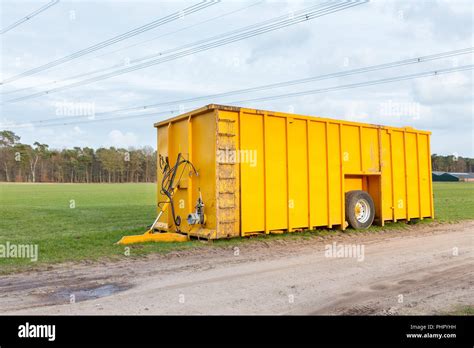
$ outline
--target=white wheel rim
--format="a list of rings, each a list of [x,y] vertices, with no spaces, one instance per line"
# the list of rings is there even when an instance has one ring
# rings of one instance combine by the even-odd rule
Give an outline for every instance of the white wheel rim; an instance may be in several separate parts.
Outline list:
[[[363,223],[367,222],[369,219],[371,214],[370,207],[369,203],[364,199],[359,199],[356,204],[355,207],[355,216],[358,222]]]

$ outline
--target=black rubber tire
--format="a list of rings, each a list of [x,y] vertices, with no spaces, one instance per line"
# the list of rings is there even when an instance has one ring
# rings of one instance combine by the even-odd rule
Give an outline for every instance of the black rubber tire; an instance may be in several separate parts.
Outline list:
[[[346,219],[351,227],[355,229],[366,229],[372,225],[375,215],[375,206],[372,198],[367,192],[359,190],[350,191],[345,193],[345,211]],[[369,214],[369,218],[364,222],[360,222],[356,217],[355,209],[356,205],[359,200],[365,200],[368,204],[370,208]]]

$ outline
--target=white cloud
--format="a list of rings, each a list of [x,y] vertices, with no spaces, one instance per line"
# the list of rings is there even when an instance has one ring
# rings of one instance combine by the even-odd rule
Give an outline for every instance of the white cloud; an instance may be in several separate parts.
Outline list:
[[[108,134],[108,138],[110,145],[110,146],[126,148],[128,147],[135,146],[138,144],[137,140],[137,136],[132,132],[127,132],[123,133],[119,130],[113,130]]]
[[[414,84],[414,94],[420,102],[427,104],[444,104],[448,103],[452,104],[461,103],[467,103],[472,104],[473,92],[472,75],[470,79],[466,73],[455,73],[453,74],[436,76],[425,79],[417,80]]]
[[[81,129],[81,128],[77,126],[76,125],[73,129],[75,133],[80,134],[84,133]]]

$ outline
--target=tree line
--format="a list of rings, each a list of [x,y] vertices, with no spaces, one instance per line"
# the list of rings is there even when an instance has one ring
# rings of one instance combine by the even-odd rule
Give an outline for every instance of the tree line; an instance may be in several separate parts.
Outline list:
[[[32,145],[20,143],[20,138],[13,131],[0,131],[0,181],[13,182],[44,182],[67,183],[113,183],[136,182],[156,182],[156,151],[151,147],[145,147],[137,149],[131,148],[127,149],[114,147],[93,149],[89,147],[75,147],[71,149],[64,149],[60,150],[50,149],[48,145],[36,142]]]
[[[45,182],[68,183],[113,183],[136,182],[156,182],[156,151],[151,147],[145,147],[138,149],[131,148],[127,149],[111,147],[94,149],[89,147],[75,147],[71,149],[64,149],[60,150],[50,149],[48,145],[35,142],[33,146],[21,143],[18,135],[11,131],[0,131],[0,181],[15,182]],[[445,156],[432,154],[432,170],[448,172],[474,172],[474,159],[461,157],[454,155]]]
[[[474,172],[474,159],[455,155],[450,155],[446,156],[434,154],[433,153],[431,157],[432,161],[432,170],[435,171],[449,172],[460,173],[470,173]]]

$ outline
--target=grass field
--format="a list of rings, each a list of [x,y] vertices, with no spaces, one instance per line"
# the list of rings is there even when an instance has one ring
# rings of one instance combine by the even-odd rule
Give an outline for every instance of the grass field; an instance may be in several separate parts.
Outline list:
[[[435,208],[435,218],[440,221],[447,222],[469,219],[474,219],[474,183],[462,182],[435,182],[433,184]]]
[[[0,245],[8,242],[16,244],[37,244],[39,248],[39,260],[33,264],[29,259],[9,258],[0,258],[0,273],[6,273],[19,268],[26,268],[64,261],[93,260],[105,257],[110,258],[124,258],[124,247],[113,244],[126,232],[142,233],[155,217],[155,196],[156,186],[152,184],[0,184]],[[435,213],[438,220],[445,222],[474,218],[474,184],[466,183],[434,183],[435,199]],[[131,257],[152,252],[165,252],[173,249],[206,246],[206,243],[194,241],[183,243],[152,243],[130,246]],[[299,234],[291,234],[274,238],[299,238],[308,236],[310,232]],[[229,241],[214,241],[214,245],[227,245]],[[392,224],[392,228],[402,227],[402,224]],[[245,240],[235,240],[231,243],[245,242]],[[317,233],[333,233],[325,231]],[[381,228],[373,227],[374,231]]]

